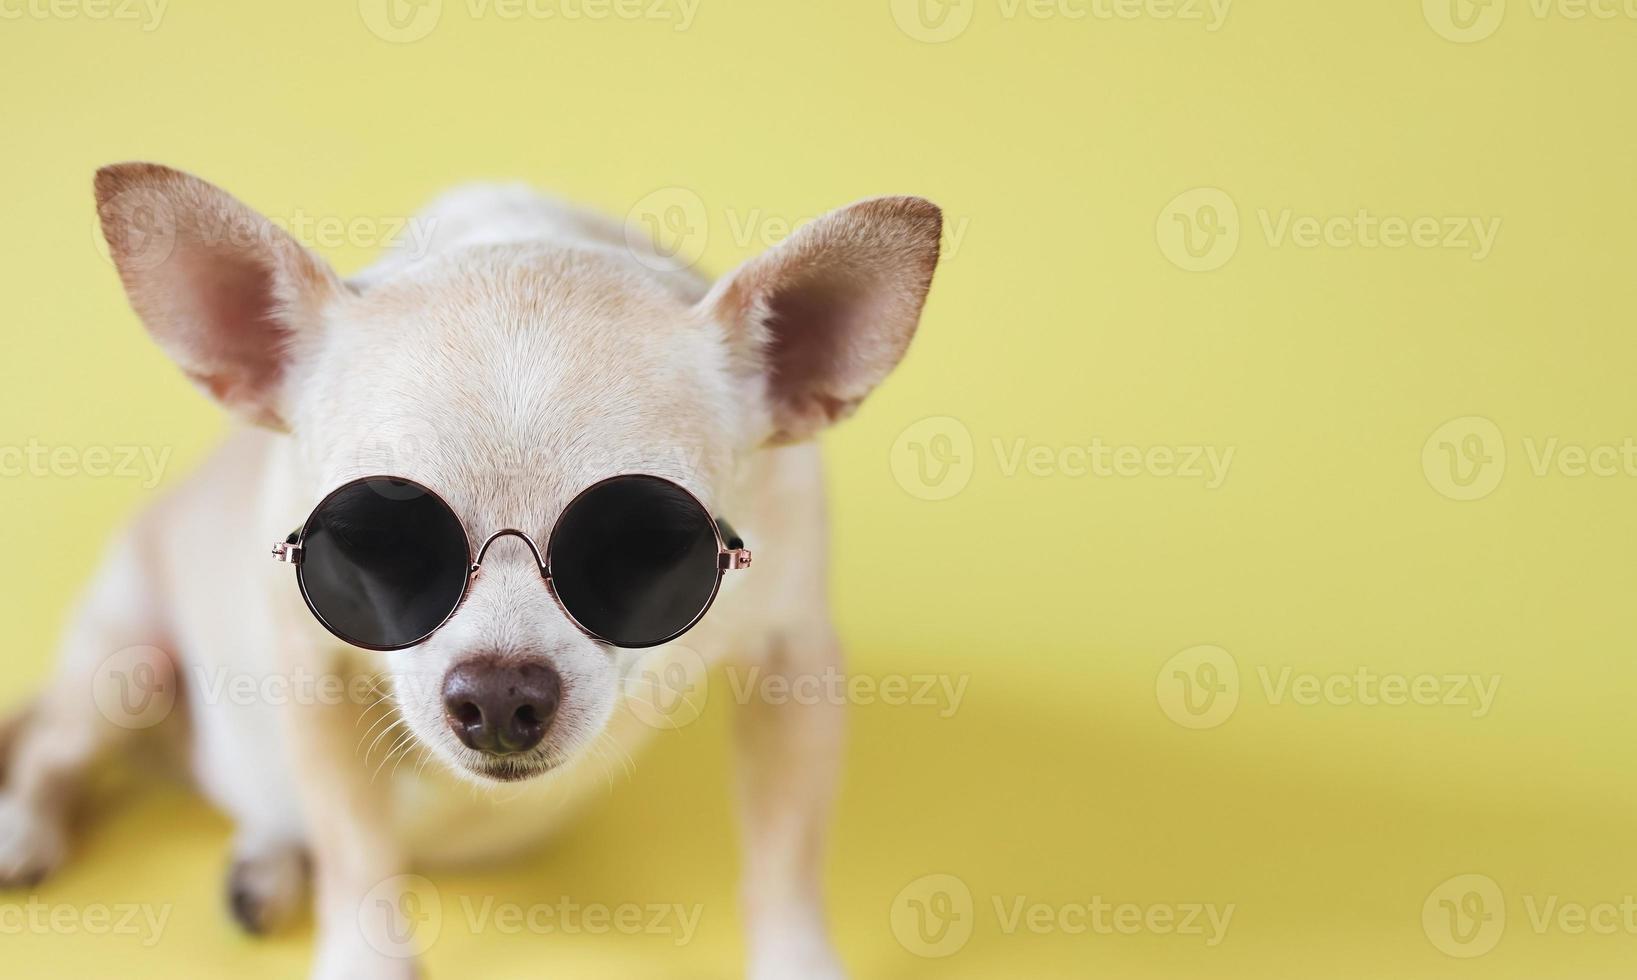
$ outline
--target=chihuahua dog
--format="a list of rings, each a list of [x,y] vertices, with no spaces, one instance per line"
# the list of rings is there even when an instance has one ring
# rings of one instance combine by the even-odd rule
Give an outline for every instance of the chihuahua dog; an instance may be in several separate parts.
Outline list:
[[[93,763],[146,730],[179,732],[192,780],[236,825],[227,881],[233,914],[252,933],[282,926],[312,894],[317,940],[313,976],[327,980],[415,977],[418,958],[389,935],[409,869],[501,857],[535,841],[606,775],[602,754],[630,752],[654,726],[633,710],[635,665],[679,654],[795,678],[840,669],[826,597],[826,526],[816,434],[853,411],[900,361],[913,337],[940,253],[941,211],[918,197],[868,199],[819,218],[713,285],[614,222],[509,185],[451,191],[421,214],[419,254],[394,253],[347,280],[285,231],[208,182],[163,166],[135,163],[104,168],[94,182],[103,232],[135,313],[184,374],[246,425],[115,540],[64,635],[55,680],[0,729],[0,885],[31,886],[64,860],[76,795]],[[843,745],[840,706],[752,701],[735,706],[749,975],[757,980],[842,976],[826,928],[821,888],[822,845]],[[160,724],[110,708],[103,689],[112,674],[176,700]],[[301,695],[295,677],[373,684],[380,697]],[[420,752],[418,766],[382,768],[384,745]]]

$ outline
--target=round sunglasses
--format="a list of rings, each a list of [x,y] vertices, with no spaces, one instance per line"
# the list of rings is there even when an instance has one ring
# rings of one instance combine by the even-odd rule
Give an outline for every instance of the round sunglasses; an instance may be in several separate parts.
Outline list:
[[[298,583],[309,610],[327,630],[348,644],[377,651],[401,650],[424,642],[456,613],[491,546],[501,537],[516,536],[528,545],[551,594],[569,619],[589,637],[616,647],[642,649],[672,641],[696,625],[712,605],[726,570],[747,568],[752,556],[726,522],[715,518],[695,495],[674,482],[652,475],[630,474],[605,479],[580,492],[565,508],[551,532],[544,555],[529,535],[511,527],[493,532],[475,552],[460,518],[437,493],[409,479],[385,476],[363,477],[340,486],[321,500],[301,528],[273,547],[273,556],[296,567]]]

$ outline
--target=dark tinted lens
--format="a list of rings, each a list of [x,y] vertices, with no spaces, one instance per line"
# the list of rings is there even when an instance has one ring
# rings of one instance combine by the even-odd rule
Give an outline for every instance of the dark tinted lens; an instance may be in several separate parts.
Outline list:
[[[711,603],[718,581],[719,546],[711,517],[684,489],[656,477],[628,476],[601,483],[579,496],[560,517],[549,546],[549,562],[555,588],[564,607],[583,627],[618,647],[639,648],[666,642],[686,630]]]
[[[367,647],[398,648],[419,642],[443,623],[459,602],[466,582],[470,559],[468,543],[459,520],[437,496],[413,483],[374,477],[346,485],[318,505],[305,530],[299,573],[303,591],[312,609],[330,630],[349,642]]]

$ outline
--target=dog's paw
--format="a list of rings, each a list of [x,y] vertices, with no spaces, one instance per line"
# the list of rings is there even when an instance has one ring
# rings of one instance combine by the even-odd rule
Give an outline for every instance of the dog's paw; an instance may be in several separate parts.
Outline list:
[[[832,955],[804,960],[771,960],[752,963],[748,972],[749,980],[846,980],[846,973]]]
[[[266,935],[287,926],[297,917],[306,894],[309,871],[306,853],[292,844],[236,854],[229,871],[227,881],[227,898],[232,916],[248,934]]]
[[[320,945],[311,980],[421,980],[423,975],[415,958],[382,956],[363,944],[325,942]]]
[[[809,936],[788,938],[780,942],[756,944],[747,973],[749,980],[845,980],[847,974],[822,933]]]
[[[33,888],[61,865],[68,852],[68,833],[59,819],[9,794],[0,793],[0,889]]]

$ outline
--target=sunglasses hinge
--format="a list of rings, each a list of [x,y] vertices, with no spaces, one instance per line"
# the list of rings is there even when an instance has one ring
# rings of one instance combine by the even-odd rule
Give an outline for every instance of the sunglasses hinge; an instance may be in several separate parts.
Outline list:
[[[748,568],[752,561],[752,554],[750,550],[742,548],[724,550],[720,557],[720,567],[725,570],[737,570]]]
[[[291,564],[300,564],[302,557],[302,549],[301,545],[285,541],[281,541],[273,546],[272,553],[276,560]]]

